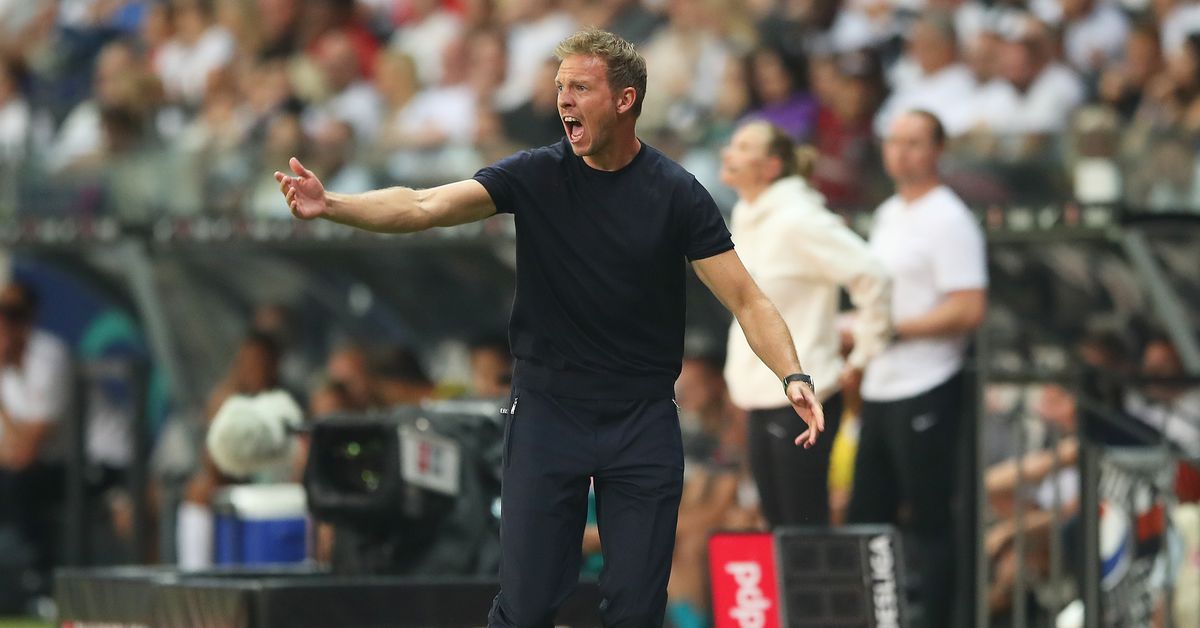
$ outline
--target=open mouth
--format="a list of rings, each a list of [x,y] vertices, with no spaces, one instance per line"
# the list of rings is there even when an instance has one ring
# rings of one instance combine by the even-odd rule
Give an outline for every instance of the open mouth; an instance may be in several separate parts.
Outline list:
[[[566,134],[570,142],[574,144],[581,140],[584,132],[583,124],[577,117],[571,116],[563,116],[562,120]]]

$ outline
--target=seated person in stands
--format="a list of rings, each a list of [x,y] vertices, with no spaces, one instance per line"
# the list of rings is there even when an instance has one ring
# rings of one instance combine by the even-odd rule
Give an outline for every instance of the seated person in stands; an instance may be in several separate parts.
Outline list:
[[[374,376],[373,386],[375,399],[385,408],[403,405],[417,404],[438,397],[438,390],[414,351],[404,347],[395,347],[376,356],[372,369]]]
[[[1078,512],[1079,480],[1076,464],[1078,453],[1076,401],[1072,393],[1057,384],[1048,384],[1042,388],[1035,410],[1048,424],[1051,433],[1057,435],[1042,447],[1025,455],[1019,468],[1016,459],[1006,460],[987,469],[984,482],[988,502],[998,519],[986,529],[985,550],[993,569],[988,595],[988,605],[993,615],[1009,611],[1017,576],[1017,556],[1014,545],[1019,529],[1024,529],[1026,572],[1044,577],[1049,571],[1050,533],[1056,516],[1063,524]],[[1023,509],[1022,520],[1019,528],[1016,514],[1018,507]]]
[[[70,357],[66,345],[48,333],[35,328],[38,299],[32,287],[20,281],[11,281],[0,290],[0,530],[7,538],[20,540],[32,549],[40,581],[31,588],[33,593],[48,591],[50,570],[55,562],[55,549],[59,543],[56,532],[62,527],[53,515],[61,504],[65,450],[59,425],[65,419],[72,393]],[[0,551],[12,558],[18,548],[0,546]],[[16,583],[0,582],[0,588],[8,588]]]
[[[512,378],[513,360],[507,339],[502,335],[480,337],[470,343],[471,395],[481,398],[506,398],[510,394]]]
[[[187,484],[178,513],[177,532],[177,552],[180,566],[186,569],[202,568],[210,564],[212,557],[212,498],[219,488],[233,482],[217,470],[206,450],[202,450],[200,466]],[[206,404],[206,424],[212,420],[223,403],[234,394],[254,395],[280,388],[279,348],[271,336],[252,330],[241,342],[228,373],[213,389]],[[286,478],[290,470],[281,470]]]
[[[1191,385],[1176,383],[1148,383],[1129,392],[1125,399],[1125,412],[1147,425],[1190,457],[1200,458],[1200,385]],[[1173,343],[1166,336],[1158,335],[1151,338],[1143,349],[1140,374],[1148,378],[1183,378],[1186,374],[1179,354]]]
[[[374,395],[373,386],[374,376],[367,353],[363,348],[353,345],[347,345],[336,350],[329,355],[325,365],[326,375],[330,382],[344,390],[346,397],[347,409],[353,411],[365,411],[378,405]]]

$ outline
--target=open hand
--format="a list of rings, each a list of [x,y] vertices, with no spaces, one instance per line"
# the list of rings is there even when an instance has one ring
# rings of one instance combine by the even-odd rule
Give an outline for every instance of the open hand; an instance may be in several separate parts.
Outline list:
[[[292,214],[297,218],[308,220],[320,217],[327,212],[328,206],[323,185],[313,172],[305,168],[296,157],[289,159],[289,166],[296,176],[290,176],[278,171],[274,172],[274,177],[280,184],[280,189],[283,194]]]
[[[818,436],[824,429],[825,425],[822,406],[816,398],[813,389],[803,382],[793,380],[787,388],[787,395],[797,413],[809,427],[795,439],[795,445],[808,448],[815,444]]]

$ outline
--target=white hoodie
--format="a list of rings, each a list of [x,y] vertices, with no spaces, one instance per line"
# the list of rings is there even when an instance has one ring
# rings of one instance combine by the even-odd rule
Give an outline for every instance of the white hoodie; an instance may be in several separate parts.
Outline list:
[[[776,180],[752,204],[741,200],[734,208],[731,230],[740,257],[760,288],[779,310],[793,337],[801,364],[814,379],[818,397],[824,400],[840,389],[837,380],[843,367],[836,321],[841,287],[845,287],[858,311],[854,325],[855,347],[847,361],[860,369],[887,345],[890,334],[890,284],[886,271],[869,251],[867,243],[826,207],[824,198],[797,175]],[[736,320],[729,332],[725,375],[733,402],[743,409],[767,409],[788,405],[780,380],[753,352]]]

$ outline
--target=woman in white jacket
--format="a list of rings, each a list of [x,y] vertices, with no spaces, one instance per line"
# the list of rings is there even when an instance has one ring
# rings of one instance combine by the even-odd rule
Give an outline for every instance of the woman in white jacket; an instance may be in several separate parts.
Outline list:
[[[825,409],[827,433],[810,450],[794,446],[792,435],[805,428],[790,405],[780,405],[779,380],[757,360],[737,322],[730,327],[725,375],[733,402],[749,412],[749,456],[764,515],[770,525],[825,524],[829,522],[828,475],[830,452],[843,407],[842,387],[856,386],[866,362],[887,344],[890,334],[889,278],[868,249],[866,243],[825,206],[824,198],[805,181],[811,165],[786,133],[767,122],[755,121],[741,127],[722,151],[721,180],[739,194],[730,227],[741,258],[764,293],[774,302],[792,332],[798,355],[802,355]],[[842,286],[846,288],[855,307],[854,348],[845,362],[841,357],[839,335],[835,326]]]

